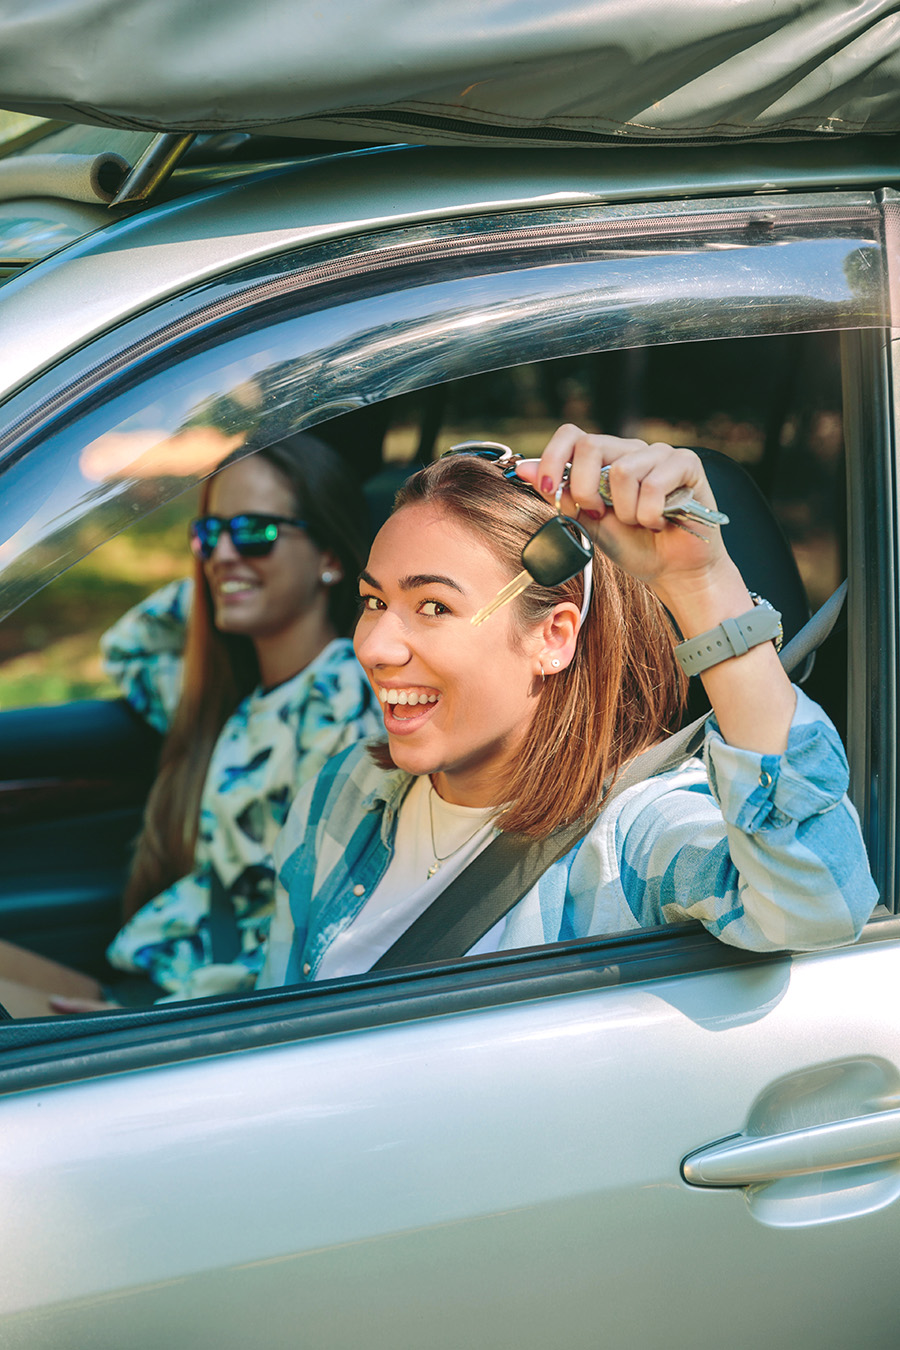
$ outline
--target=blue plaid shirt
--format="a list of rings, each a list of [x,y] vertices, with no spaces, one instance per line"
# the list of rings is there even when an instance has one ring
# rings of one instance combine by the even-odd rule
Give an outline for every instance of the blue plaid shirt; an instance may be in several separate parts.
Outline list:
[[[846,795],[849,771],[838,735],[820,708],[799,691],[786,753],[762,756],[727,744],[710,718],[703,755],[624,791],[603,811],[589,833],[546,872],[508,915],[499,949],[511,949],[696,919],[725,943],[758,951],[809,950],[850,942],[858,936],[879,897],[870,873],[855,810]],[[269,960],[260,985],[313,980],[329,944],[360,912],[391,861],[399,807],[413,781],[408,773],[378,769],[360,743],[333,759],[298,795],[273,854],[283,888],[271,934]]]

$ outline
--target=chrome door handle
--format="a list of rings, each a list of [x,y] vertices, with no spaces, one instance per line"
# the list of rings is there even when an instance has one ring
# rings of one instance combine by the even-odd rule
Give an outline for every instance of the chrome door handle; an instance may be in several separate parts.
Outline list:
[[[738,1136],[703,1148],[685,1158],[682,1164],[682,1175],[691,1185],[715,1187],[738,1187],[774,1181],[781,1178],[876,1163],[900,1157],[900,1110],[892,1110],[765,1137]]]

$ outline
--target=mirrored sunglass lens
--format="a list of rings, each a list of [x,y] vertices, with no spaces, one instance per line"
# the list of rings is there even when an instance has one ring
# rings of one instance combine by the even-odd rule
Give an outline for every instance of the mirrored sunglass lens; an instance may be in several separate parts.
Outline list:
[[[247,555],[264,555],[272,549],[278,537],[278,524],[270,519],[252,516],[234,517],[231,523],[231,534],[235,547],[241,552]]]
[[[207,559],[214,550],[221,531],[220,522],[210,519],[199,519],[192,522],[190,528],[190,546],[194,554]]]

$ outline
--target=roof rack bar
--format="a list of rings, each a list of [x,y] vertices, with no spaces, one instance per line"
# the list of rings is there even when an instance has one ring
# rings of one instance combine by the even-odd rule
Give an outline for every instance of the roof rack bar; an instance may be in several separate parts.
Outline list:
[[[110,207],[119,207],[145,200],[168,178],[175,166],[195,139],[197,133],[160,133],[153,140],[139,159],[110,203]]]

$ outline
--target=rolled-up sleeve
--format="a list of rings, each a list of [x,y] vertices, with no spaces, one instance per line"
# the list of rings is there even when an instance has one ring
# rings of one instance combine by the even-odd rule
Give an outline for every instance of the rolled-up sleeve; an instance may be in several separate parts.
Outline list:
[[[640,789],[629,792],[615,821],[615,846],[622,889],[630,911],[641,926],[697,919],[725,943],[753,950],[815,950],[854,941],[878,900],[862,838],[857,814],[847,795],[848,769],[840,738],[821,710],[800,691],[785,754],[764,756],[726,744],[711,718],[705,748],[708,781],[683,769],[670,776],[670,790],[651,792],[642,803]],[[669,776],[661,775],[656,788]]]

